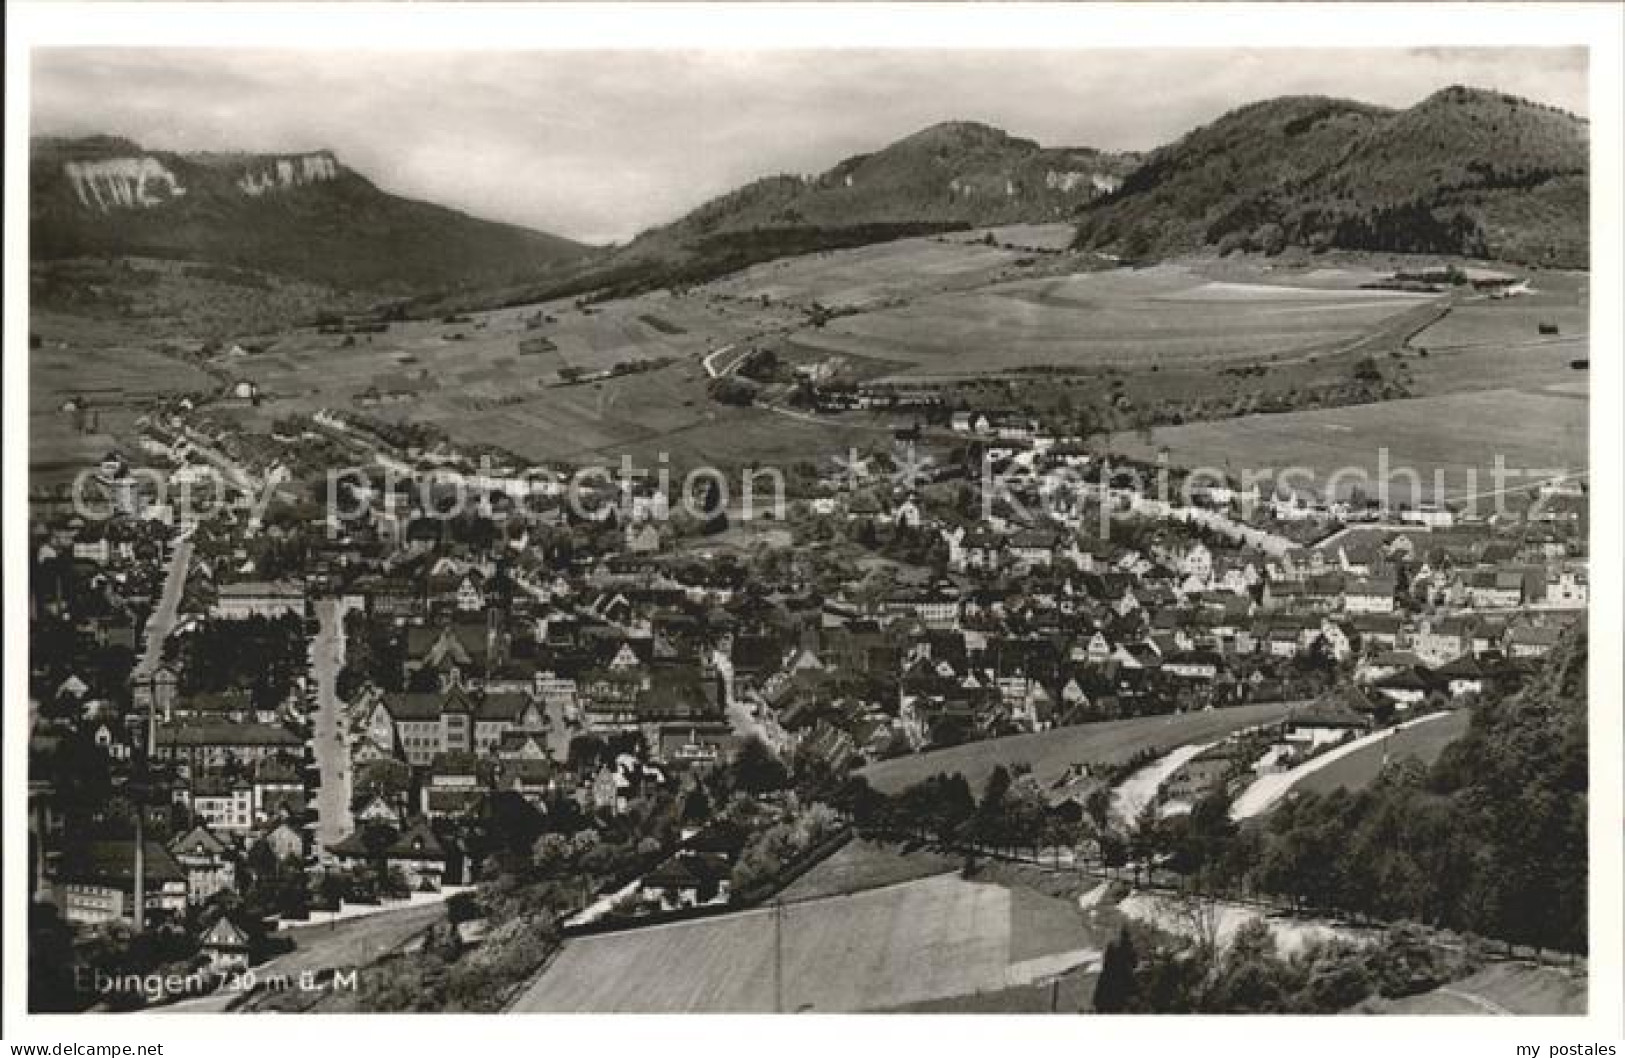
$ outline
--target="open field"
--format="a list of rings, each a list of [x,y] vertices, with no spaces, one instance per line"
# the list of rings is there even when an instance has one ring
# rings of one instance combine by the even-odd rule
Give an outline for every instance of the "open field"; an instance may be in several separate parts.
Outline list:
[[[266,395],[263,406],[215,409],[257,430],[280,415],[356,406],[377,417],[439,424],[458,442],[495,444],[533,460],[653,462],[663,452],[676,464],[732,465],[814,458],[872,442],[909,417],[856,412],[834,417],[720,404],[711,399],[701,357],[720,347],[771,346],[793,361],[839,359],[853,377],[952,378],[1012,374],[1040,365],[1072,374],[1056,381],[1057,396],[1088,403],[1112,386],[1141,406],[1166,400],[1243,407],[1250,395],[1345,383],[1357,358],[1404,337],[1443,307],[1438,297],[1359,289],[1382,273],[1386,263],[1332,257],[1294,266],[1255,259],[1195,259],[1142,268],[1050,275],[1070,259],[1043,252],[1065,243],[1064,224],[993,229],[996,246],[983,245],[981,231],[911,239],[766,263],[678,295],[659,292],[587,307],[560,300],[433,320],[396,321],[380,334],[335,335],[304,328],[264,336],[238,335],[249,355],[220,356],[203,370],[157,354],[157,338],[135,337],[117,321],[45,314],[39,320],[46,346],[32,355],[35,412],[88,385],[148,396],[253,379]],[[1175,462],[1227,460],[1236,468],[1274,464],[1286,453],[1323,471],[1386,443],[1394,459],[1423,471],[1490,465],[1485,449],[1494,440],[1515,465],[1584,465],[1586,378],[1567,365],[1586,354],[1584,274],[1535,273],[1535,294],[1501,301],[1467,298],[1417,336],[1399,362],[1379,353],[1385,371],[1404,369],[1412,392],[1444,404],[1399,403],[1158,428],[1151,439],[1122,437],[1125,451],[1168,444]],[[105,415],[100,435],[81,440],[40,421],[33,457],[37,470],[72,467],[119,436]],[[597,371],[657,359],[666,366],[572,386],[553,386],[561,370]],[[859,311],[814,326],[806,313],[813,303]],[[1536,324],[1551,316],[1562,334],[1538,336]],[[1265,367],[1263,377],[1221,373],[1238,366]],[[1513,436],[1495,423],[1533,423]],[[373,390],[385,399],[356,405],[354,398]],[[201,335],[176,332],[164,337],[196,341]],[[989,404],[1012,399],[993,391]]]
[[[856,893],[715,918],[572,939],[512,1009],[522,1012],[728,1012],[872,1010],[1010,989],[1097,962],[1101,948],[1074,907],[1033,892],[967,881],[950,873]]]
[[[1475,297],[1458,303],[1447,316],[1415,337],[1411,344],[1419,348],[1437,349],[1476,345],[1499,344],[1540,338],[1539,327],[1542,323],[1556,325],[1560,336],[1584,335],[1588,331],[1589,275],[1569,272],[1541,272],[1529,275],[1530,293],[1502,299]]]
[[[58,317],[40,327],[47,341],[29,354],[30,410],[28,444],[31,487],[49,487],[68,483],[76,473],[99,462],[109,449],[120,448],[129,456],[134,422],[146,404],[169,393],[216,390],[220,383],[199,369],[142,345],[115,343],[93,322],[82,328]],[[72,397],[86,409],[83,416],[59,410]]]
[[[1026,223],[979,229],[961,234],[949,233],[942,237],[951,241],[979,242],[991,234],[996,244],[1023,250],[1057,252],[1067,250],[1075,238],[1076,230],[1073,225],[1064,223]]]
[[[904,854],[896,846],[856,837],[792,883],[777,898],[786,904],[857,892],[955,871],[961,867],[961,859],[926,848],[916,848]]]
[[[1392,739],[1408,735],[1417,728],[1430,728],[1454,722],[1457,713],[1430,713],[1403,722],[1395,727],[1381,729],[1329,747],[1323,752],[1284,771],[1270,771],[1259,775],[1233,801],[1230,808],[1230,819],[1240,821],[1258,817],[1272,810],[1311,777],[1340,763],[1347,758],[1369,753],[1376,754],[1350,773],[1357,780],[1369,768],[1381,769],[1382,747]]]
[[[1576,394],[1493,389],[1330,409],[1244,417],[1155,429],[1150,441],[1124,437],[1114,442],[1119,451],[1149,459],[1166,446],[1172,464],[1272,476],[1291,468],[1302,468],[1313,476],[1295,475],[1294,484],[1323,490],[1330,481],[1341,496],[1356,486],[1376,498],[1386,454],[1390,495],[1400,503],[1414,500],[1406,468],[1419,475],[1422,495],[1465,496],[1490,490],[1497,455],[1509,469],[1542,472],[1509,478],[1503,484],[1521,488],[1562,472],[1583,469],[1588,465],[1587,406]]]
[[[1470,721],[1470,712],[1458,709],[1439,720],[1398,731],[1388,739],[1341,758],[1303,778],[1294,788],[1295,792],[1328,793],[1341,787],[1354,791],[1369,785],[1381,771],[1385,759],[1396,761],[1412,756],[1425,765],[1431,765],[1448,745],[1464,736]]]
[[[801,336],[802,343],[842,356],[908,362],[904,377],[954,377],[1043,365],[1086,370],[1112,365],[1126,369],[1177,368],[1336,352],[1364,337],[1390,319],[1435,300],[1429,296],[1363,290],[1298,287],[1272,283],[1217,283],[1182,265],[1164,265],[1142,270],[1102,272],[1011,281],[969,292],[935,295],[878,311],[834,320],[815,334]]]
[[[1128,454],[1149,458],[1166,445],[1173,464],[1227,469],[1233,473],[1303,467],[1313,472],[1318,487],[1340,468],[1362,469],[1372,479],[1361,487],[1374,496],[1381,449],[1387,448],[1389,467],[1409,467],[1422,476],[1422,494],[1457,497],[1489,491],[1497,454],[1512,468],[1532,470],[1579,470],[1588,466],[1588,375],[1570,365],[1589,356],[1587,330],[1588,276],[1578,273],[1542,272],[1531,275],[1534,293],[1502,300],[1470,295],[1453,301],[1447,314],[1411,337],[1401,357],[1377,356],[1383,371],[1403,370],[1415,398],[1366,405],[1234,418],[1156,428],[1149,439],[1122,435],[1113,442]],[[1347,275],[1336,268],[1292,276],[1291,282],[1303,285]],[[1223,280],[1206,289],[1225,291],[1248,286],[1248,275],[1219,273]],[[1408,480],[1393,477],[1392,496],[1399,502],[1414,502]],[[1541,322],[1556,323],[1558,335],[1539,335]],[[1530,484],[1541,475],[1510,478],[1507,485]],[[1435,488],[1435,475],[1444,474],[1442,488]],[[1360,482],[1348,478],[1338,492]],[[1216,262],[1203,271],[1222,269]]]
[[[779,424],[768,411],[720,406],[709,399],[699,359],[708,349],[793,324],[801,314],[777,308],[741,307],[720,298],[653,294],[585,309],[557,302],[479,313],[449,321],[398,321],[383,333],[348,336],[301,330],[276,337],[261,351],[220,361],[223,371],[258,382],[277,414],[357,406],[352,399],[375,389],[387,399],[359,407],[380,418],[440,424],[458,442],[495,444],[537,461],[671,450],[685,454],[748,439],[750,422]],[[556,386],[560,370],[603,371],[619,364],[669,359],[667,366],[576,385]],[[679,435],[717,425],[714,440],[691,444]],[[519,346],[543,338],[547,344]],[[743,429],[728,420],[745,420]]]
[[[1028,1014],[1089,1012],[1099,975],[1093,968],[1083,967],[1076,970],[1032,984],[1017,986],[994,992],[984,992],[969,996],[918,1002],[881,1010],[876,1013],[992,1014]]]
[[[1464,979],[1426,993],[1397,1000],[1375,1000],[1360,1004],[1355,1013],[1391,1015],[1532,1016],[1576,1016],[1585,1014],[1587,1007],[1587,983],[1585,977],[1559,968],[1517,963],[1501,963],[1489,967]]]
[[[1165,752],[1190,742],[1210,742],[1241,729],[1282,719],[1296,703],[1259,704],[1173,715],[1143,717],[1065,727],[1039,733],[1010,736],[879,762],[861,772],[877,790],[892,794],[938,773],[961,773],[977,792],[997,765],[1027,764],[1042,783],[1056,780],[1073,764],[1108,764],[1120,762],[1148,749]]]
[[[69,397],[80,397],[89,407],[151,400],[169,393],[197,390],[212,391],[221,384],[202,370],[139,343],[115,344],[93,326],[80,333],[65,325],[45,332],[55,336],[30,353],[30,392],[37,406],[58,404]]]
[[[708,285],[706,291],[737,298],[783,301],[809,305],[815,301],[831,309],[866,309],[901,300],[979,286],[1011,274],[1021,253],[980,244],[981,232],[899,240],[853,249],[821,252],[757,265]]]

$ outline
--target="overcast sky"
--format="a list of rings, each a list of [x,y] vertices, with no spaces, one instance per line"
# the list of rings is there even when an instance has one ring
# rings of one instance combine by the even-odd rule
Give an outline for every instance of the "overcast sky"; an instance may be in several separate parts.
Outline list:
[[[981,120],[1048,145],[1147,150],[1246,102],[1286,93],[1327,94],[1404,107],[1453,82],[1503,90],[1586,114],[1586,56],[1583,50],[1110,51],[542,52],[464,53],[304,52],[127,49],[35,51],[32,102],[35,134],[118,133],[154,149],[276,152],[331,148],[347,164],[390,191],[589,241],[623,240],[756,176],[779,172],[816,172],[941,120]]]

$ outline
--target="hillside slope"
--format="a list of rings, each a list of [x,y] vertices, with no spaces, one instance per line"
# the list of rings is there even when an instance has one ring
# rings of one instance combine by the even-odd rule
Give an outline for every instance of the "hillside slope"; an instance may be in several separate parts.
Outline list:
[[[127,140],[107,136],[72,140],[34,139],[30,170],[30,251],[36,261],[95,255],[170,258],[252,269],[348,290],[395,294],[476,287],[528,277],[592,253],[589,247],[555,236],[471,217],[460,212],[387,194],[326,151],[290,155],[184,154],[146,150]]]
[[[1478,89],[1450,87],[1401,112],[1323,97],[1282,97],[1240,108],[1152,153],[1115,193],[1084,207],[1078,245],[1140,256],[1192,251],[1208,247],[1276,252],[1288,245],[1457,254],[1580,268],[1587,264],[1589,126],[1584,120],[1541,104]]]
[[[1090,202],[1116,189],[1139,157],[1084,148],[1048,148],[981,123],[956,121],[936,124],[871,153],[850,157],[817,176],[779,175],[758,180],[707,202],[676,221],[641,234],[611,260],[619,275],[638,277],[633,283],[685,281],[715,277],[764,260],[939,231],[1024,222],[1067,220]]]
[[[427,312],[466,308],[482,303],[513,304],[581,293],[606,298],[706,282],[765,261],[952,230],[1026,222],[1069,221],[1086,205],[1115,189],[1139,161],[1139,156],[1080,148],[1047,148],[984,124],[956,121],[936,124],[871,153],[849,157],[818,176],[782,174],[755,180],[705,203],[675,221],[645,231],[623,247],[603,257],[587,259],[543,281],[491,292],[481,301],[446,299],[425,302],[416,309]]]
[[[981,226],[1015,222],[1065,219],[1086,203],[1117,187],[1134,164],[1134,157],[1081,148],[1048,148],[975,122],[946,122],[923,129],[874,153],[850,157],[816,177],[781,175],[758,181],[705,204],[674,223],[641,235],[635,245],[694,241],[698,238],[761,228],[846,227],[868,224],[906,223]]]

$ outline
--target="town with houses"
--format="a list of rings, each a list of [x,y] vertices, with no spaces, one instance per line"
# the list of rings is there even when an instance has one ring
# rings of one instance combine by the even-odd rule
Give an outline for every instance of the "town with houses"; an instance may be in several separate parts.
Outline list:
[[[6,362],[27,403],[8,559],[28,628],[10,655],[12,782],[14,967],[39,1054],[161,1056],[159,1025],[231,1046],[239,1021],[189,1015],[783,1013],[1250,1015],[1527,1015],[1595,1028],[1615,1009],[1605,902],[1617,806],[1593,751],[1608,739],[1611,651],[1589,654],[1591,626],[1610,628],[1610,480],[1591,477],[1591,454],[1618,424],[1591,401],[1591,335],[1618,305],[1593,293],[1591,169],[1614,176],[1604,58],[1573,10],[1530,48],[1507,11],[1472,11],[1471,47],[1266,49],[1233,17],[1210,48],[1095,46],[1052,6],[1023,36],[939,48],[931,33],[826,47],[727,45],[741,19],[721,10],[695,50],[610,20],[578,47],[530,10],[520,32],[439,49],[407,12],[263,49],[26,43],[27,346]],[[400,1046],[386,1016],[366,1023],[380,1045]]]
[[[759,880],[748,869],[755,828],[786,827],[787,806],[750,823],[717,792],[740,789],[741,759],[847,777],[874,763],[996,737],[1151,715],[1292,702],[1282,722],[1192,757],[1167,781],[1164,796],[1189,804],[1209,788],[1283,770],[1342,741],[1520,686],[1587,611],[1587,509],[1584,485],[1560,478],[1513,489],[1489,516],[1452,504],[1387,507],[1221,482],[1198,484],[1166,466],[1136,467],[1083,438],[1054,435],[1018,412],[958,411],[944,429],[900,428],[890,447],[800,467],[777,517],[731,511],[680,520],[677,495],[604,477],[578,505],[516,461],[460,450],[441,436],[342,409],[280,420],[271,435],[246,434],[189,398],[150,411],[136,452],[110,452],[90,477],[93,513],[64,490],[34,497],[29,815],[31,888],[70,933],[124,925],[167,937],[176,962],[221,980],[269,956],[288,927],[454,897],[497,871],[500,819],[521,811],[540,833],[614,828],[659,803],[679,805],[674,827],[641,838],[611,890],[583,886],[570,912],[578,927],[730,903]],[[1062,818],[1099,779],[1082,763],[1043,794]],[[1008,491],[984,505],[988,472]],[[475,501],[445,514],[450,489]]]

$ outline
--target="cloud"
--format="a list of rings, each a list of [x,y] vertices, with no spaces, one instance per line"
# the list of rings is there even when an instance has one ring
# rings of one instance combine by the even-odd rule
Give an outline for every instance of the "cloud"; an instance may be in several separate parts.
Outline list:
[[[1335,95],[1406,107],[1448,83],[1467,83],[1511,92],[1585,113],[1588,70],[1584,49],[938,51],[522,52],[245,51],[217,49],[42,49],[33,53],[33,121],[36,134],[118,133],[156,149],[279,151],[331,148],[348,164],[391,191],[579,238],[624,239],[759,175],[816,171],[944,119],[982,120],[1047,144],[1148,150],[1249,101],[1286,93]]]

